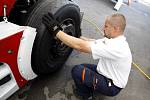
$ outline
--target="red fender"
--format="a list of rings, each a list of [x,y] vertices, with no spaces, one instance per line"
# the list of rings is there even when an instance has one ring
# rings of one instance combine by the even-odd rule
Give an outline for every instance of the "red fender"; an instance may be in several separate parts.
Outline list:
[[[10,13],[10,12],[14,5],[16,1],[17,0],[0,0],[0,16],[3,16],[3,8],[5,4],[7,7],[7,12],[6,13],[8,17]]]
[[[20,88],[24,86],[27,82],[28,81],[24,79],[19,72],[17,61],[18,51],[20,43],[20,42],[23,32],[19,32],[15,34],[10,36],[3,39],[0,39],[0,62],[2,62],[7,63],[10,67],[11,71],[12,71],[14,76],[17,83]]]

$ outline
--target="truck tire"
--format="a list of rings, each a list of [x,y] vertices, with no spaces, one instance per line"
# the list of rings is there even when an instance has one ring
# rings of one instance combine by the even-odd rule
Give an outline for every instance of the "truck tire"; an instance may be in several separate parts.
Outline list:
[[[28,18],[26,22],[26,25],[33,27],[34,27],[37,29],[37,33],[33,46],[31,58],[31,63],[33,71],[38,75],[42,75],[51,73],[61,68],[67,59],[70,54],[72,50],[73,49],[69,47],[62,43],[59,39],[52,37],[51,33],[49,33],[47,29],[43,23],[42,22],[42,16],[47,13],[49,12],[53,13],[57,20],[57,21],[61,23],[63,30],[66,33],[73,36],[78,37],[81,35],[80,26],[81,22],[80,11],[79,7],[76,5],[70,0],[40,0],[40,2],[37,2],[37,3],[29,14]]]

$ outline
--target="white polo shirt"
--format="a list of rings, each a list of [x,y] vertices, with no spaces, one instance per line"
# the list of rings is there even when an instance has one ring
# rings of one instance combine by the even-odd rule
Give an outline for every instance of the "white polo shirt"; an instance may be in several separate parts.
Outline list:
[[[97,71],[98,73],[103,75],[113,80],[114,85],[119,86],[117,87],[124,88],[126,86],[128,79],[131,68],[132,58],[131,52],[128,44],[125,37],[122,35],[115,38],[111,39],[106,38],[100,39],[90,42],[92,53],[93,59],[99,59],[99,61],[97,67]]]

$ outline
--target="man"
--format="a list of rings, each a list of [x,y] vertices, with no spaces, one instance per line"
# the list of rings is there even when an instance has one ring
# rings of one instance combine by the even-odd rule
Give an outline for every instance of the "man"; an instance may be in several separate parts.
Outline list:
[[[108,96],[114,96],[118,94],[123,87],[124,89],[127,83],[131,67],[132,58],[129,46],[123,33],[125,29],[126,24],[126,20],[124,16],[121,14],[114,14],[110,16],[107,17],[105,23],[104,28],[103,26],[104,37],[103,39],[93,40],[82,37],[80,38],[76,38],[69,35],[61,31],[61,28],[58,23],[55,19],[53,15],[49,13],[43,17],[43,23],[47,26],[50,31],[51,34],[53,34],[67,45],[79,51],[92,54],[94,60],[95,59],[99,59],[98,65],[86,64],[76,65],[72,70],[72,76],[74,80],[77,90],[76,88],[76,93],[82,96],[86,100],[92,96],[93,92],[98,92]]]

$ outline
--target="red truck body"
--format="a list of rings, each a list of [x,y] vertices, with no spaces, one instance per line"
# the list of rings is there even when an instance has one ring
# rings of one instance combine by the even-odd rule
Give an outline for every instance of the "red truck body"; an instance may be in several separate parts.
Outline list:
[[[58,39],[52,38],[48,31],[47,27],[42,23],[42,19],[43,15],[49,12],[53,13],[57,20],[60,22],[64,32],[72,36],[77,37],[81,37],[81,28],[80,30],[81,20],[80,9],[76,2],[73,2],[73,0],[0,0],[0,100],[5,100],[18,90],[24,86],[25,86],[27,82],[35,78],[40,75],[46,75],[56,71],[61,68],[69,56],[73,49],[64,44]]]

